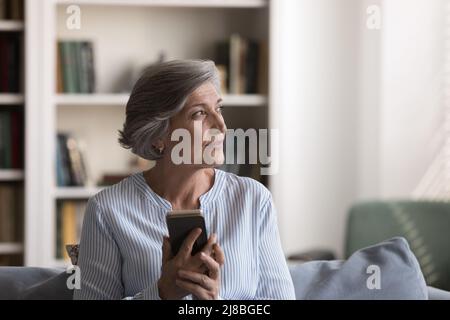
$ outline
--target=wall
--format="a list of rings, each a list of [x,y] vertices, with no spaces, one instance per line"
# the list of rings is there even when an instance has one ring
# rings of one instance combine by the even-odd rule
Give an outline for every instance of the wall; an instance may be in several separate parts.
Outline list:
[[[271,126],[280,129],[280,172],[272,177],[271,184],[279,214],[279,224],[283,243],[286,253],[320,247],[330,248],[341,255],[344,240],[346,211],[353,202],[370,199],[410,197],[428,168],[442,141],[436,133],[443,119],[442,99],[443,29],[443,0],[431,1],[422,0],[300,1],[288,1],[272,3],[272,41]],[[366,25],[367,15],[366,10],[369,5],[380,5],[381,11],[381,30],[369,30]]]
[[[412,193],[425,173],[439,147],[439,142],[436,136],[437,130],[443,119],[442,98],[442,68],[444,60],[443,7],[444,2],[440,0],[431,1],[421,0],[405,0],[389,1],[385,0],[383,4],[384,15],[382,46],[382,100],[380,124],[380,173],[381,193],[382,197],[407,197]]]
[[[282,240],[286,253],[318,247],[330,248],[340,253],[344,234],[345,212],[355,197],[356,187],[356,128],[357,124],[356,107],[356,93],[358,37],[357,0],[336,1],[320,0],[290,0],[271,2],[272,49],[271,54],[271,127],[280,129],[280,172],[270,178],[279,215],[279,224]]]
[[[380,124],[381,110],[380,106],[381,96],[381,35],[383,31],[383,11],[381,11],[380,29],[367,27],[367,20],[372,13],[367,14],[367,8],[374,5],[378,6],[381,10],[381,0],[364,0],[360,2],[359,13],[359,55],[357,61],[358,66],[357,97],[358,101],[357,106],[357,126],[356,130],[357,164],[357,190],[356,197],[359,199],[370,199],[379,197],[380,193]]]

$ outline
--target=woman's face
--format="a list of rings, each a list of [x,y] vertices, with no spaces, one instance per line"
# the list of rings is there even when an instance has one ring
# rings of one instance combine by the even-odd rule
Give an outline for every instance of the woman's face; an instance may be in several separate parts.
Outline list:
[[[190,144],[191,149],[190,162],[198,166],[204,167],[220,165],[224,163],[223,142],[225,135],[227,129],[222,115],[222,100],[212,83],[208,82],[200,86],[189,96],[183,109],[170,120],[170,125],[169,130],[170,134],[166,145],[168,145],[169,157],[172,153],[172,148],[181,142],[175,141],[170,141],[173,131],[177,129],[186,129],[189,133],[190,137],[189,141],[183,143]]]

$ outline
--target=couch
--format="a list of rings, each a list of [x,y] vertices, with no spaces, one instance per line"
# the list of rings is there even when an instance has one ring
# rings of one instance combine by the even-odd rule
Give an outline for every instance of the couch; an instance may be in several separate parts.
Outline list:
[[[72,291],[67,288],[66,283],[67,275],[64,270],[58,269],[30,267],[0,267],[0,300],[36,299],[49,300],[68,300],[72,299]],[[308,263],[299,265],[291,265],[290,269],[296,289],[301,286],[301,282],[304,276],[303,270],[308,267]],[[428,287],[429,300],[450,300],[450,292],[437,289],[432,287]]]
[[[358,250],[346,260],[316,261],[288,264],[294,286],[297,299],[364,299],[368,300],[377,299],[450,300],[450,292],[427,286],[418,262],[405,239],[400,237],[396,237],[377,244]],[[68,288],[72,281],[71,273],[61,269],[56,269],[29,267],[0,267],[0,299],[24,299],[33,300],[37,299],[68,300],[72,299],[73,291]],[[375,274],[366,271],[372,270],[375,265],[380,270],[378,288],[371,287],[371,279]]]
[[[450,202],[442,201],[407,200],[384,201],[366,201],[354,204],[350,209],[347,218],[344,259],[348,259],[352,254],[361,249],[393,237],[401,237],[406,239],[419,264],[426,282],[429,285],[450,292],[450,234],[447,229],[450,224]],[[335,260],[335,253],[326,249],[312,250],[289,255],[289,260],[300,262],[319,260]]]

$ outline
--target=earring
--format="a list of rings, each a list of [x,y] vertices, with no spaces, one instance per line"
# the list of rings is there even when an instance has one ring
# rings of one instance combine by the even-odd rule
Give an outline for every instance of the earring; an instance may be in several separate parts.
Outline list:
[[[164,154],[163,153],[164,148],[162,147],[158,149],[160,155]]]

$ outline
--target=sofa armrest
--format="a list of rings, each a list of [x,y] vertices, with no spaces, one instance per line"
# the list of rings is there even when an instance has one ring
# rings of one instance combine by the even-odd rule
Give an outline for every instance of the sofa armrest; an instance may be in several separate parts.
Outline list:
[[[296,253],[288,256],[288,260],[291,262],[303,262],[321,260],[335,260],[336,258],[334,253],[330,250],[316,249],[317,250],[312,250]]]

